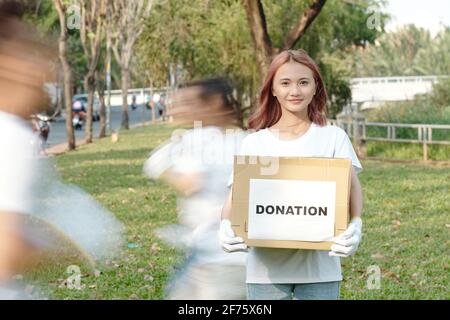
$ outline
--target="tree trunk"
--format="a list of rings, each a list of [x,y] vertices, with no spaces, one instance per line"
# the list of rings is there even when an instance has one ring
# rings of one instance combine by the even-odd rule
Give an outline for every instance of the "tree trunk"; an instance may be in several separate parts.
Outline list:
[[[60,59],[63,65],[64,79],[64,92],[66,116],[66,129],[68,145],[68,150],[73,150],[76,148],[76,144],[74,130],[73,126],[72,109],[72,71],[67,61],[65,54],[64,55],[60,55]],[[60,44],[60,51],[61,49],[61,42]],[[65,42],[63,46],[65,47]]]
[[[90,73],[89,73],[85,76],[84,83],[84,88],[88,95],[87,104],[86,122],[85,133],[85,142],[87,143],[91,143],[93,138],[93,107],[95,88],[95,81],[94,76]]]
[[[152,119],[151,122],[153,125],[156,121],[156,113],[153,101],[153,82],[154,81],[150,80],[150,90],[149,101],[149,105],[151,108],[151,115]]]
[[[315,0],[310,6],[303,14],[289,33],[284,42],[283,49],[286,50],[291,49],[302,36],[303,36],[310,25],[315,19],[319,14],[326,2],[326,0]]]
[[[280,48],[275,48],[273,47],[268,33],[264,11],[264,10],[261,0],[244,0],[244,6],[246,13],[248,24],[250,28],[255,49],[256,59],[258,66],[261,84],[264,81],[272,56],[280,52]],[[308,28],[318,15],[325,4],[327,0],[314,0],[312,3],[304,12],[300,17],[283,42],[283,50],[291,49],[301,38],[305,33]]]
[[[106,137],[106,109],[104,93],[104,84],[100,79],[100,75],[98,71],[97,70],[95,74],[96,82],[96,87],[99,98],[100,104],[100,108],[99,112],[100,114],[100,124],[99,133],[98,137],[101,138]]]
[[[53,112],[52,117],[56,117],[61,115],[63,103],[63,96],[62,98],[63,89],[62,91],[64,84],[62,74],[58,72],[58,77],[56,89],[56,105]]]
[[[110,134],[111,130],[111,119],[110,115],[111,105],[111,58],[112,60],[111,51],[112,41],[111,36],[111,32],[107,29],[106,35],[107,35],[106,39],[107,39],[106,63],[105,68],[106,66],[106,82],[107,98],[106,105],[107,103],[106,116],[106,129]]]
[[[55,7],[58,13],[60,25],[59,50],[59,58],[61,62],[63,70],[64,80],[64,96],[65,100],[66,120],[66,128],[68,145],[68,149],[71,150],[75,149],[76,145],[75,141],[75,137],[72,120],[72,71],[67,59],[67,33],[65,15],[65,11],[64,11],[60,0],[54,0]]]
[[[127,68],[121,68],[121,79],[122,101],[122,115],[121,128],[127,130],[129,129],[128,104],[128,100],[127,97],[128,97],[129,75],[129,69]]]
[[[248,23],[250,27],[252,38],[254,45],[255,49],[256,59],[258,66],[261,84],[264,81],[271,58],[272,54],[272,46],[270,38],[268,34],[266,22],[263,8],[262,4],[260,0],[245,0],[244,5],[246,13]]]

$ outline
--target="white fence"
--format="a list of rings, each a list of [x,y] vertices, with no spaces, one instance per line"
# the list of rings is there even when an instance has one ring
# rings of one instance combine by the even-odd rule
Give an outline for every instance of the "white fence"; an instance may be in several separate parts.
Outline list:
[[[446,76],[405,76],[403,77],[380,77],[358,78],[354,78],[350,80],[350,84],[352,92],[352,101],[362,103],[366,102],[371,102],[376,105],[386,101],[400,101],[413,99],[415,95],[427,93],[432,90],[432,85],[438,82],[442,78],[446,78]]]
[[[152,96],[157,93],[160,94],[163,99],[166,99],[169,93],[171,92],[172,88],[168,87],[164,87],[162,88],[145,88],[129,89],[127,97],[128,104],[131,105],[133,97],[133,94],[136,98],[136,104],[141,105],[139,104],[144,104],[149,101]],[[119,90],[111,90],[111,106],[122,106],[122,90],[118,89]],[[105,99],[106,99],[108,91],[105,91]]]
[[[423,160],[428,161],[428,145],[433,144],[446,145],[450,145],[450,140],[433,139],[433,131],[440,130],[450,130],[450,125],[417,124],[386,123],[358,121],[346,121],[333,119],[329,119],[329,123],[340,127],[348,133],[349,137],[354,138],[355,142],[358,143],[368,141],[381,141],[392,142],[415,143],[423,145]],[[407,139],[397,137],[396,132],[398,128],[408,128],[417,130],[417,138]],[[385,135],[379,136],[369,135],[367,129],[370,127],[378,127],[385,128]]]

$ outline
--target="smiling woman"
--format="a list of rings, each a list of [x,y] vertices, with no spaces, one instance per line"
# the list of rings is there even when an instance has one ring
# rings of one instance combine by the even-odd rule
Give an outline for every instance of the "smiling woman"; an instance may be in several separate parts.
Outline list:
[[[257,131],[248,135],[243,141],[239,155],[279,157],[310,157],[343,158],[351,159],[353,165],[351,186],[350,209],[352,220],[347,230],[335,239],[330,252],[315,250],[293,250],[258,247],[250,247],[247,261],[247,275],[246,279],[248,299],[293,299],[337,299],[339,295],[339,283],[342,279],[341,269],[339,257],[346,257],[355,253],[361,239],[362,222],[360,217],[362,209],[362,192],[356,173],[363,169],[344,130],[334,126],[326,125],[325,110],[327,95],[317,64],[304,50],[288,50],[282,52],[274,58],[269,68],[260,96],[260,104],[249,120],[249,126]],[[231,227],[231,206],[232,192],[243,192],[237,184],[230,193],[222,211],[222,220],[220,232],[220,240],[224,249],[229,252],[242,250],[248,248],[241,237],[236,237]],[[327,217],[326,207],[284,206],[274,205],[274,199],[267,199],[268,205],[257,205],[257,214],[293,216],[298,219],[305,214],[321,220]],[[269,223],[267,228],[274,228]],[[279,139],[273,139],[276,134]]]

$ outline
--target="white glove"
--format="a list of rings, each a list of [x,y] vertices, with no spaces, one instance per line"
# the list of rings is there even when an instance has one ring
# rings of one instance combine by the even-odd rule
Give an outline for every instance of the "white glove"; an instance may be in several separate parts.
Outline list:
[[[231,227],[231,221],[227,219],[223,219],[220,224],[219,238],[222,249],[227,252],[243,251],[247,251],[247,246],[244,241],[241,237],[236,237],[234,232]]]
[[[352,255],[357,251],[359,244],[361,240],[362,232],[362,221],[360,217],[354,217],[350,223],[346,231],[337,237],[333,239],[334,244],[331,247],[331,251],[329,252],[329,256],[348,257]]]

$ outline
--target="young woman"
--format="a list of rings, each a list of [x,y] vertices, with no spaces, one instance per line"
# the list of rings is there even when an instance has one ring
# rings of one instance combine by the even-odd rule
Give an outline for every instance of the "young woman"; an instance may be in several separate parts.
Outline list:
[[[332,251],[281,249],[254,247],[249,249],[246,277],[248,299],[332,299],[339,299],[339,284],[342,279],[340,257],[346,257],[355,253],[361,238],[362,222],[360,217],[362,209],[362,190],[356,174],[363,169],[345,132],[338,127],[326,125],[325,109],[327,94],[318,67],[311,57],[303,50],[288,50],[280,53],[272,61],[260,95],[260,105],[249,120],[249,126],[256,131],[245,138],[242,144],[240,155],[348,158],[352,160],[350,207],[352,219],[346,232],[334,239]],[[231,214],[231,191],[223,209],[219,237],[223,249],[228,252],[248,250],[241,237],[235,237],[229,218]]]

